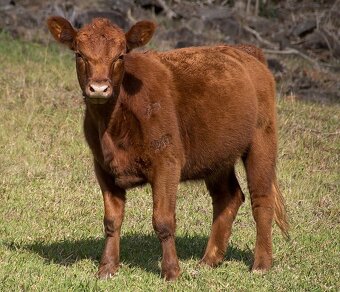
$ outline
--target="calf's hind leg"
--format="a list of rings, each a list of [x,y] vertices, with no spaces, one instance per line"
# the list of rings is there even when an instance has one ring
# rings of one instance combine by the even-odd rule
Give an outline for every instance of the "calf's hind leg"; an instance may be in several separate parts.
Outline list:
[[[274,130],[267,129],[267,131],[263,131],[258,128],[248,152],[243,159],[246,171],[249,191],[250,191],[251,203],[253,216],[256,224],[256,239],[254,255],[254,261],[252,271],[265,271],[269,270],[272,264],[272,225],[275,209],[275,173],[276,151],[276,136]]]
[[[241,190],[235,174],[234,166],[232,169],[222,175],[206,180],[207,187],[212,198],[213,210],[213,220],[211,232],[204,256],[201,261],[201,263],[211,266],[215,266],[222,262],[224,257],[231,231],[233,222],[240,206],[244,200],[244,195]]]

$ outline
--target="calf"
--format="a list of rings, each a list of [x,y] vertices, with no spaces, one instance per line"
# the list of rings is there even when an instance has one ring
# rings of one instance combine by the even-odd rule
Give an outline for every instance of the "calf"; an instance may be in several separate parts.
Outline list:
[[[124,213],[125,197],[127,189],[147,183],[151,184],[153,197],[153,226],[162,246],[162,274],[168,281],[177,278],[180,271],[175,245],[175,217],[176,195],[179,182],[189,180],[204,180],[212,198],[213,208],[213,220],[211,234],[201,263],[216,267],[223,259],[231,232],[232,224],[244,197],[235,174],[235,162],[241,158],[245,166],[253,214],[256,224],[255,258],[252,269],[256,271],[266,271],[272,266],[272,224],[273,218],[285,235],[288,229],[282,195],[278,189],[275,172],[277,145],[277,132],[275,108],[275,83],[267,67],[261,50],[251,46],[223,46],[187,48],[162,52],[131,53],[134,48],[145,45],[151,38],[155,29],[154,23],[147,21],[138,22],[126,33],[107,19],[97,18],[77,32],[66,19],[59,17],[49,17],[48,26],[54,38],[74,51],[78,78],[86,107],[84,126],[86,140],[93,153],[95,173],[103,195],[105,211],[104,220],[106,239],[98,274],[101,279],[114,275],[119,266],[120,231]]]

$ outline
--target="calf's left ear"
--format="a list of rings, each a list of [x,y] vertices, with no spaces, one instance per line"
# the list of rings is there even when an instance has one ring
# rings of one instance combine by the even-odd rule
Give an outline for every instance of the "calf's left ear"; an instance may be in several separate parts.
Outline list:
[[[56,40],[57,41],[63,44],[68,46],[71,50],[73,46],[73,42],[77,32],[72,26],[65,18],[58,16],[53,16],[48,18],[47,23],[49,29],[51,33]]]
[[[131,51],[135,48],[143,46],[148,43],[151,39],[153,35],[156,28],[156,24],[153,22],[145,20],[138,22],[130,28],[130,29],[126,34],[127,47],[127,51]]]

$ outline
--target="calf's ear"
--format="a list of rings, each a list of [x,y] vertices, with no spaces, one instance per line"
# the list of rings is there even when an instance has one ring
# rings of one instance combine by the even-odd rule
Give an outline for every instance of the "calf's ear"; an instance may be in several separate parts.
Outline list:
[[[130,28],[130,29],[126,34],[127,47],[127,51],[130,51],[135,48],[143,46],[148,43],[151,39],[153,35],[156,28],[156,24],[153,22],[145,20],[138,22]]]
[[[77,32],[72,26],[65,18],[58,16],[53,16],[48,18],[47,23],[49,30],[55,39],[57,41],[63,44],[68,46],[71,50],[73,46],[73,42]]]

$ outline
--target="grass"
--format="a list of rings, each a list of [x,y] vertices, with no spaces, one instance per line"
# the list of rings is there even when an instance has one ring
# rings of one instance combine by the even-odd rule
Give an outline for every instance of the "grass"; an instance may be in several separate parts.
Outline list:
[[[122,267],[114,278],[108,281],[99,281],[94,277],[103,247],[102,217],[103,213],[101,194],[93,173],[91,156],[83,137],[82,129],[83,107],[74,69],[73,58],[69,52],[50,45],[45,46],[20,42],[0,34],[0,175],[0,291],[58,291],[62,290],[119,291],[184,291],[189,290],[212,291],[335,291],[340,289],[340,252],[339,155],[340,151],[339,130],[339,104],[323,105],[279,100],[278,109],[280,142],[278,172],[281,188],[286,198],[291,226],[291,242],[285,242],[276,226],[274,230],[274,267],[267,275],[256,275],[249,272],[255,240],[255,226],[251,215],[248,196],[237,217],[226,259],[222,265],[214,269],[198,267],[197,263],[202,255],[210,228],[212,211],[209,197],[202,183],[186,183],[179,187],[177,214],[178,225],[176,242],[182,271],[180,279],[173,283],[166,283],[160,276],[159,266],[161,251],[151,225],[152,204],[150,187],[140,188],[129,191],[125,219],[122,232]],[[245,187],[243,169],[239,167],[239,178]]]

